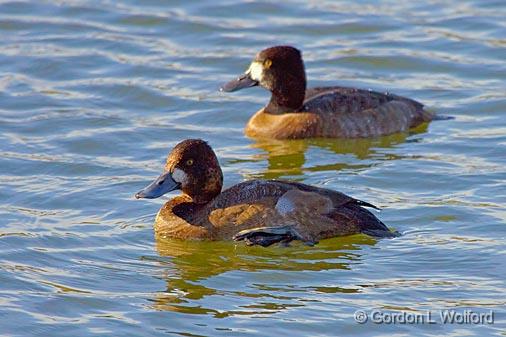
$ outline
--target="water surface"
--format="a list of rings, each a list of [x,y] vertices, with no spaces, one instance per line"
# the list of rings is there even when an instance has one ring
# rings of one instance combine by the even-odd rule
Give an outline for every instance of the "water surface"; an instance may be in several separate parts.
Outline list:
[[[505,238],[506,206],[506,7],[503,1],[445,1],[407,4],[389,1],[346,2],[342,1],[276,2],[226,1],[0,1],[0,318],[0,334],[11,336],[37,335],[48,336],[280,335],[302,336],[313,335],[504,335],[506,327],[506,242]],[[152,229],[153,218],[164,200],[136,201],[132,195],[157,175],[170,148],[184,138],[206,138],[219,155],[227,186],[252,178],[284,178],[336,189],[384,208],[377,216],[403,234],[400,238],[378,241],[362,235],[326,240],[312,248],[303,246],[260,248],[225,242],[186,242],[155,239]],[[348,140],[309,140],[258,142],[244,137],[242,130],[249,117],[268,100],[268,94],[259,87],[228,95],[217,92],[219,85],[244,71],[255,52],[273,44],[292,44],[303,50],[310,85],[349,85],[400,94],[420,100],[437,113],[456,117],[447,121],[437,121],[411,132],[374,139]],[[353,317],[355,310],[372,310],[420,312],[448,309],[495,313],[495,324],[357,324]]]

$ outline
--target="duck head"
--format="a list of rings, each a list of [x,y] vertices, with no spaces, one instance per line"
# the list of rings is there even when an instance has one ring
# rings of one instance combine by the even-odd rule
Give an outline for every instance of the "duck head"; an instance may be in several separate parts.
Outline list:
[[[219,91],[232,92],[245,88],[259,85],[264,88],[270,91],[272,95],[269,103],[264,110],[268,113],[277,114],[297,111],[302,107],[305,95],[306,85],[306,79],[304,66],[301,53],[298,49],[290,46],[276,46],[265,49],[258,53],[245,73],[238,78],[223,85]]]
[[[168,192],[178,189],[191,198],[193,202],[201,204],[206,203],[210,201],[221,192],[223,181],[223,175],[219,163],[215,154],[211,147],[204,141],[199,139],[187,139],[177,144],[169,154],[164,168],[164,172],[147,187],[135,194],[135,198],[157,198]]]

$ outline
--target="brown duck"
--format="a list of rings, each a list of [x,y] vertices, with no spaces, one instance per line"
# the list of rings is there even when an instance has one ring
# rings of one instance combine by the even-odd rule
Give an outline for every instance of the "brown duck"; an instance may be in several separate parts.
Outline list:
[[[396,236],[386,226],[364,207],[375,207],[370,204],[353,198],[339,192],[300,183],[276,180],[253,180],[242,182],[222,191],[223,175],[216,156],[211,147],[204,140],[188,139],[177,144],[168,156],[163,173],[151,184],[134,196],[138,198],[155,198],[174,190],[179,189],[184,193],[168,201],[159,211],[156,217],[154,227],[157,234],[162,236],[183,239],[236,240],[244,240],[249,244],[256,244],[267,246],[277,242],[287,243],[293,240],[300,240],[311,245],[322,239],[359,233],[382,237]]]
[[[290,46],[275,46],[264,50],[257,54],[247,71],[237,79],[229,82],[220,88],[221,91],[230,92],[259,85],[271,92],[271,98],[268,104],[257,112],[249,121],[245,129],[246,136],[257,138],[265,138],[288,139],[322,137],[331,138],[356,138],[373,137],[406,131],[423,123],[431,121],[435,115],[423,109],[422,104],[414,100],[392,94],[345,87],[319,87],[306,89],[306,79],[304,66],[300,51]]]

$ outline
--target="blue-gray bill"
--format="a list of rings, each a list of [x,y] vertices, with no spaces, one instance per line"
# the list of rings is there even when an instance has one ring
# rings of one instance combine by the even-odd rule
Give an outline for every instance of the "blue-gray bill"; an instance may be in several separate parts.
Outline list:
[[[249,73],[245,73],[240,77],[225,84],[221,87],[220,86],[220,91],[225,92],[232,92],[243,89],[244,88],[250,87],[257,86],[259,83],[251,78]]]
[[[149,185],[142,190],[136,193],[135,196],[136,199],[145,198],[151,199],[159,197],[169,192],[181,188],[180,184],[174,180],[170,172],[164,172]]]

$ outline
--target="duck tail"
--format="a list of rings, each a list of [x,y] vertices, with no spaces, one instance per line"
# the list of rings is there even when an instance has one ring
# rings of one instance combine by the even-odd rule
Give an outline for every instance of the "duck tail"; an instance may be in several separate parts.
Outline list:
[[[452,120],[456,118],[454,116],[442,115],[436,114],[433,116],[433,120],[438,121],[448,120]]]
[[[377,210],[381,210],[382,209],[372,204],[361,200],[355,199],[354,198],[354,203],[362,207],[364,207],[373,208]]]
[[[368,203],[358,200],[359,201],[347,207],[351,208],[354,212],[358,212],[360,213],[358,224],[361,233],[371,236],[379,238],[391,238],[400,236],[399,232],[390,230],[384,223],[380,220],[370,211],[363,207],[372,207],[378,209],[377,207]]]

